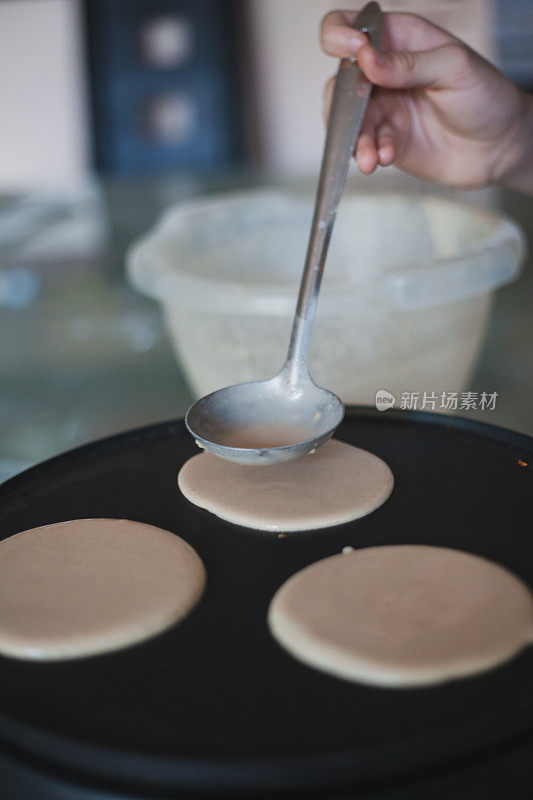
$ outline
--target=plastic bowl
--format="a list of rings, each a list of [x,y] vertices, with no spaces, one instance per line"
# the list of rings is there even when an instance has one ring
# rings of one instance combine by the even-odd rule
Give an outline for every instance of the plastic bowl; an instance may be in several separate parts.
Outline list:
[[[334,391],[348,404],[374,404],[377,390],[386,389],[398,397],[404,392],[458,392],[463,389],[483,339],[494,289],[516,278],[524,253],[524,240],[520,228],[510,220],[488,210],[440,198],[396,193],[346,196],[341,204],[328,257],[310,353],[310,371],[317,383]],[[153,230],[132,246],[126,258],[130,279],[140,291],[160,301],[175,351],[194,393],[199,397],[226,385],[273,376],[285,358],[312,212],[312,199],[272,192],[247,192],[185,203],[168,210]]]

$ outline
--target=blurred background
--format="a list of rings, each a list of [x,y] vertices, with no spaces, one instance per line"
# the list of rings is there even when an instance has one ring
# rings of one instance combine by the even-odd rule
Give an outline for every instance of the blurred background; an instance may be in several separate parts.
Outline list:
[[[240,344],[230,326],[209,328],[210,317],[193,298],[180,317],[178,295],[163,317],[159,304],[145,294],[158,295],[130,259],[130,281],[125,270],[125,253],[170,205],[187,210],[191,201],[208,203],[197,217],[174,218],[188,234],[171,232],[161,247],[173,247],[175,263],[185,262],[205,283],[186,290],[201,295],[207,281],[215,284],[221,222],[227,233],[227,210],[211,203],[226,194],[245,193],[234,213],[243,217],[249,196],[252,209],[276,202],[266,240],[275,241],[287,196],[293,197],[294,229],[306,231],[309,211],[298,212],[300,197],[305,209],[318,172],[323,141],[322,86],[337,66],[318,49],[320,17],[336,5],[319,0],[1,0],[0,5],[0,272],[0,480],[31,464],[83,442],[139,425],[183,415],[190,400],[214,377],[207,354],[203,378],[194,376],[186,361],[203,334]],[[449,391],[498,393],[495,409],[469,408],[462,414],[533,434],[532,277],[527,264],[520,278],[496,292],[446,314],[437,336],[446,338],[446,326],[464,325],[464,374],[450,380]],[[421,13],[460,36],[526,89],[533,87],[533,6],[526,0],[395,0],[382,6]],[[390,222],[408,228],[416,213],[430,214],[412,198],[433,198],[487,207],[516,219],[531,242],[533,200],[518,194],[493,190],[459,192],[435,187],[388,169],[366,179],[353,168],[348,190],[357,200],[352,213],[361,219],[361,201],[388,192],[413,201],[391,212]],[[270,280],[275,311],[257,311],[265,317],[264,340],[271,313],[281,319],[271,364],[279,365],[304,251],[295,250],[294,270]],[[264,221],[259,212],[231,234],[239,243],[253,231],[258,236],[234,252],[247,261],[247,272],[223,277],[253,305],[248,286],[261,281],[253,247],[265,246]],[[362,394],[347,388],[344,400],[371,402],[375,389],[425,389],[423,363],[431,363],[431,351],[419,360],[418,372],[406,362],[404,382],[394,382],[386,361],[397,358],[392,351]],[[340,372],[350,373],[352,386],[378,348],[368,345],[366,353],[336,354]],[[446,223],[457,227],[458,251],[429,243],[425,259],[461,260],[468,235],[451,216]],[[471,245],[492,232],[473,215]],[[409,341],[424,338],[431,312],[409,332]],[[244,379],[265,364],[245,365],[247,353],[240,353]],[[429,380],[427,392],[444,391],[449,385]],[[373,307],[370,300],[358,317],[359,330]],[[396,360],[409,359],[409,343]],[[280,286],[292,300],[285,309]],[[350,312],[345,310],[342,324],[350,328]],[[343,278],[332,266],[332,281]],[[206,243],[205,229],[216,231]],[[449,351],[441,363],[456,359]],[[179,296],[183,284],[171,284]],[[349,242],[350,217],[344,225]]]

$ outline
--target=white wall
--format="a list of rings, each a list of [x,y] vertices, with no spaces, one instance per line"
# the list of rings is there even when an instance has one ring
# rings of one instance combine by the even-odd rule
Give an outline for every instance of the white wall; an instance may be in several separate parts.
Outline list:
[[[248,21],[251,49],[255,54],[255,103],[257,110],[262,159],[266,167],[284,172],[301,172],[317,170],[320,158],[324,133],[322,119],[322,90],[327,78],[336,71],[336,61],[320,52],[318,41],[319,24],[322,16],[333,8],[363,7],[364,2],[340,2],[336,5],[334,0],[248,0]],[[492,25],[491,0],[465,0],[458,2],[447,0],[394,0],[382,3],[385,10],[400,10],[423,14],[442,26],[453,31],[482,53],[492,55]]]
[[[45,185],[67,182],[80,177],[86,171],[88,162],[88,143],[85,80],[79,6],[77,0],[0,0],[0,106],[1,112],[0,135],[0,192],[30,189]]]

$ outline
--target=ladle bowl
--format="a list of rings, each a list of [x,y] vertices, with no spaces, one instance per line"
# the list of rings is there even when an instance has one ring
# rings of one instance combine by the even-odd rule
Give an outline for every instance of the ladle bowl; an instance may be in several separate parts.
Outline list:
[[[285,369],[269,380],[242,383],[216,391],[204,397],[192,406],[186,415],[186,425],[200,447],[222,458],[249,465],[264,465],[285,461],[305,455],[317,448],[330,438],[344,417],[344,405],[335,394],[316,385],[308,375],[307,381],[291,382],[289,371]]]

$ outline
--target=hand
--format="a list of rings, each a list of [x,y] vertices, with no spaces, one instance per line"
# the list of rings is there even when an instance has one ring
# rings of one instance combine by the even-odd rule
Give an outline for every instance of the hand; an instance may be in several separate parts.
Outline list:
[[[358,12],[332,11],[323,20],[321,30],[322,48],[326,53],[340,58],[357,56],[360,67],[375,86],[355,152],[359,167],[364,174],[371,174],[378,165],[386,166],[393,163],[408,173],[450,185],[466,188],[501,182],[521,188],[524,181],[533,189],[531,174],[533,147],[528,133],[533,121],[533,101],[492,65],[460,40],[419,16],[401,13],[384,13],[384,31],[381,53],[371,47],[366,36],[350,27]],[[326,115],[329,111],[334,77],[326,89]]]

